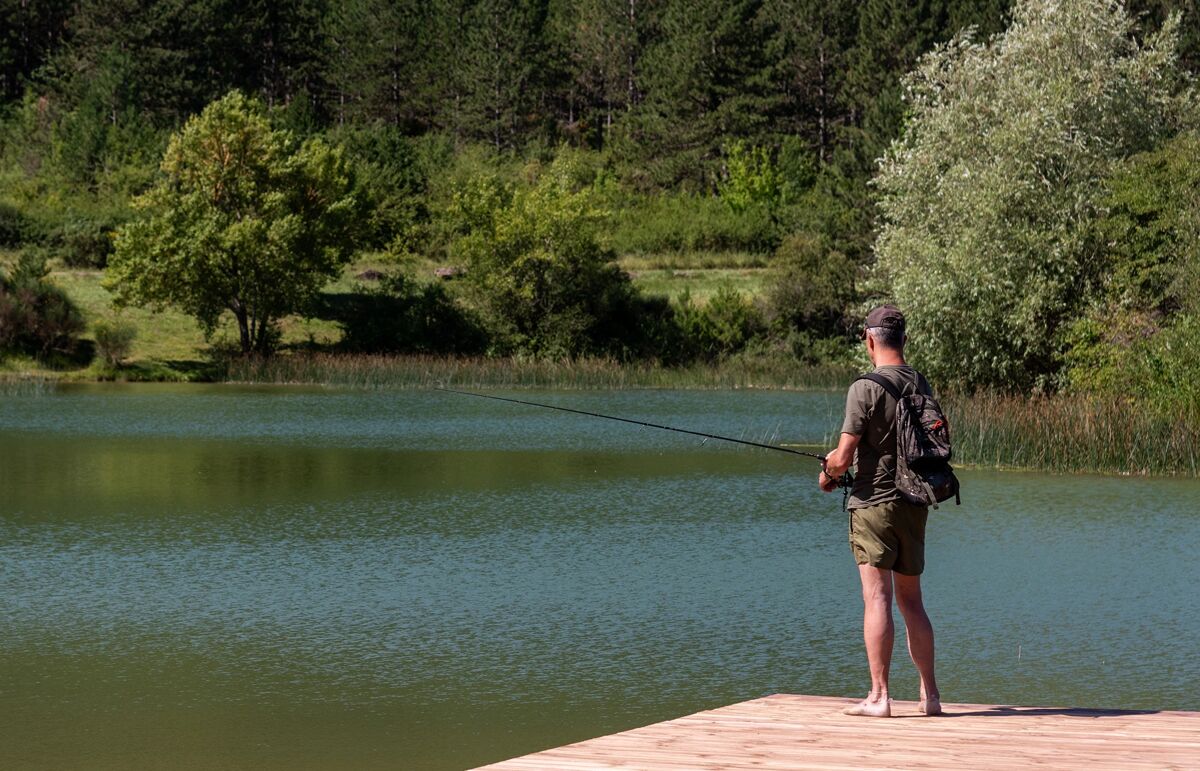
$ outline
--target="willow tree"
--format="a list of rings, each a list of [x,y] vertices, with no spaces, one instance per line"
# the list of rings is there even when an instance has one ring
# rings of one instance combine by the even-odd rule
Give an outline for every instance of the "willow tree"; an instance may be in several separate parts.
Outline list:
[[[1141,37],[1121,5],[1110,0],[1025,0],[1015,6],[1009,30],[983,44],[962,35],[926,56],[905,83],[910,115],[903,134],[888,150],[875,181],[881,191],[883,224],[875,245],[878,277],[909,316],[912,353],[934,376],[968,385],[1019,388],[1052,387],[1062,362],[1066,326],[1097,290],[1103,265],[1091,224],[1104,209],[1104,182],[1118,161],[1151,148],[1189,122],[1195,114],[1186,77],[1177,63],[1178,16],[1172,18],[1156,33]]]
[[[273,129],[260,103],[235,91],[210,105],[172,137],[161,164],[162,178],[133,204],[140,216],[119,230],[106,281],[120,304],[177,307],[196,318],[208,336],[216,329],[224,312],[231,313],[238,327],[242,353],[269,353],[277,339],[275,324],[283,316],[300,311],[350,258],[355,228],[361,223],[348,165],[340,151],[315,138],[299,143],[290,132]]]

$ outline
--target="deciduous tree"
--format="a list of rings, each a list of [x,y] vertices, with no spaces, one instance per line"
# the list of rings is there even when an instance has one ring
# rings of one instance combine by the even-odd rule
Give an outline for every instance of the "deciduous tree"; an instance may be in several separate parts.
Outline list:
[[[106,282],[115,292],[118,302],[160,307],[171,304],[194,316],[209,334],[226,310],[236,319],[242,353],[269,353],[275,342],[275,322],[284,315],[303,310],[326,281],[335,276],[350,256],[357,224],[361,221],[348,167],[340,151],[315,138],[299,143],[289,132],[272,129],[261,104],[235,91],[208,106],[172,137],[161,165],[162,179],[134,203],[141,216],[119,231]]]

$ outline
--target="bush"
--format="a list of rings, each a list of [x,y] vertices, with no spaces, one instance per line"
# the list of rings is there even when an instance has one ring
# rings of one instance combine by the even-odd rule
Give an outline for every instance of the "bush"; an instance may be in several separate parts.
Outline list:
[[[28,236],[31,225],[29,218],[16,206],[6,201],[0,201],[0,247],[18,247],[25,241]]]
[[[464,286],[484,318],[495,353],[522,352],[556,357],[611,353],[623,349],[622,331],[637,297],[628,276],[611,262],[613,254],[601,246],[596,237],[597,225],[604,215],[589,187],[580,189],[570,156],[565,154],[544,169],[532,168],[530,182],[508,183],[495,176],[482,176],[456,192],[448,218],[460,233],[450,244],[451,259],[461,259],[467,268]]]
[[[655,195],[630,197],[609,219],[606,234],[609,245],[619,254],[648,254],[673,251],[748,251],[762,253],[771,252],[779,242],[778,229],[767,205],[749,200],[737,211],[719,197],[682,193],[663,193]]]
[[[418,221],[427,217],[423,195],[425,183],[412,142],[396,126],[373,124],[365,126],[346,127],[329,132],[329,140],[345,148],[349,160],[354,166],[356,184],[369,215],[362,246],[379,249],[386,248],[398,238],[403,238]]]
[[[115,233],[121,222],[111,217],[68,216],[51,236],[52,252],[61,258],[65,265],[73,268],[102,269],[106,267],[109,257],[113,251]]]
[[[801,331],[818,338],[845,336],[854,324],[847,319],[847,311],[857,298],[858,269],[847,256],[831,247],[826,238],[808,232],[789,235],[776,251],[773,262],[775,273],[766,294],[767,315],[774,332],[785,337],[792,331]]]
[[[688,346],[700,357],[711,360],[735,354],[743,350],[766,330],[762,316],[751,300],[729,286],[721,286],[705,306],[697,306],[691,301],[690,293],[686,293],[680,298],[676,311],[679,326]]]
[[[119,367],[130,354],[133,342],[136,337],[137,329],[132,323],[115,319],[95,321],[93,328],[98,353],[109,367]]]
[[[442,284],[418,284],[405,276],[398,274],[385,277],[374,287],[354,293],[323,296],[319,316],[336,319],[343,328],[342,349],[358,353],[408,353],[469,355],[483,353],[487,344],[487,337],[478,320],[455,303]]]
[[[57,354],[69,355],[75,350],[78,336],[85,327],[83,316],[64,291],[45,280],[49,273],[44,258],[29,250],[22,254],[15,267],[8,275],[0,272],[0,351],[16,352],[41,357]]]

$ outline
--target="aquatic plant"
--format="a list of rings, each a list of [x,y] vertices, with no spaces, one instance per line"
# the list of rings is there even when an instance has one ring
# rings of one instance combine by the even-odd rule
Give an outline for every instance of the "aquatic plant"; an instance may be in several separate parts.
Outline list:
[[[465,358],[422,356],[335,355],[316,353],[262,358],[238,358],[228,361],[224,379],[234,382],[319,384],[370,389],[403,388],[427,388],[442,384],[469,388],[594,389],[646,388],[711,388],[715,389],[760,388],[817,389],[839,387],[849,382],[853,373],[843,366],[797,366],[794,361],[764,357],[734,357],[718,364],[699,364],[683,367],[670,367],[644,362],[623,363],[609,358],[548,359],[536,358]]]

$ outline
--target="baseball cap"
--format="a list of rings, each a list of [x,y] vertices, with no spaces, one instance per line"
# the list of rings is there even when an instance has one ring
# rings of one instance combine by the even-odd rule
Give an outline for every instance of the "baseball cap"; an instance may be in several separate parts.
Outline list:
[[[867,328],[883,327],[896,329],[903,333],[906,326],[905,318],[902,313],[895,305],[885,304],[874,309],[867,314],[864,327],[861,336],[865,336]]]

